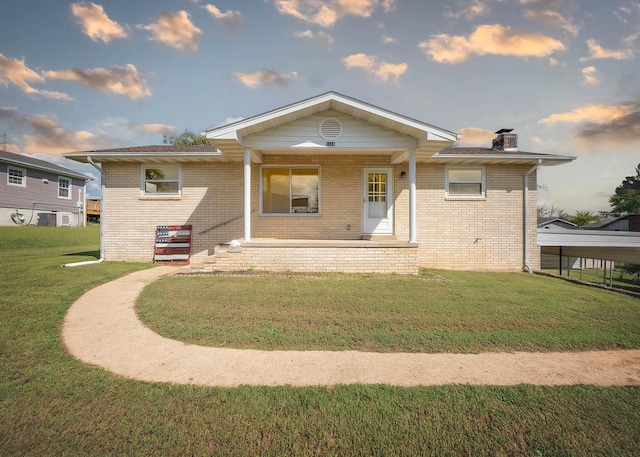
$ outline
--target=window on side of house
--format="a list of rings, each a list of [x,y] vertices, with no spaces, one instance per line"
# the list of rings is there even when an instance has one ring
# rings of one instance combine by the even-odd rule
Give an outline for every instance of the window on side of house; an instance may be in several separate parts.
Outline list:
[[[177,165],[146,165],[142,167],[142,183],[141,190],[144,195],[181,195],[181,166]]]
[[[303,166],[281,166],[279,167],[262,167],[261,172],[261,214],[266,215],[317,215],[319,211],[320,192],[319,187],[319,167]]]
[[[446,172],[446,195],[449,197],[476,197],[480,198],[485,197],[486,186],[485,183],[485,167],[447,167]]]
[[[70,178],[60,177],[58,177],[58,196],[59,198],[70,199],[71,197],[71,182]]]
[[[22,168],[12,167],[14,166],[8,166],[7,171],[7,185],[26,187],[26,170]]]

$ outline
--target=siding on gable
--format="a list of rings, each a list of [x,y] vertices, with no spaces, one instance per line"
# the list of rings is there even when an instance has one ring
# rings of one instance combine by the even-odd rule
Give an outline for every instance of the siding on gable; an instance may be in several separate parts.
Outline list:
[[[331,110],[276,128],[246,137],[244,143],[246,147],[259,148],[284,148],[309,142],[325,147],[326,140],[320,135],[319,130],[320,123],[327,117],[337,118],[342,125],[342,135],[335,142],[335,147],[358,148],[396,148],[405,149],[417,146],[414,138],[402,135],[359,120],[334,111]]]

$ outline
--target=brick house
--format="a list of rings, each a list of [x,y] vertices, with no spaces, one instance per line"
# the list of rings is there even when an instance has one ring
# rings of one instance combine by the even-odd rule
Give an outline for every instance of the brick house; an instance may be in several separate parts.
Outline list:
[[[460,137],[454,133],[334,92],[328,93],[205,132],[212,146],[152,146],[77,152],[64,155],[77,161],[101,163],[104,174],[104,247],[106,260],[151,261],[156,225],[192,224],[192,263],[223,270],[242,269],[349,271],[415,273],[421,267],[484,270],[521,270],[526,267],[538,268],[540,260],[536,239],[537,167],[571,162],[572,157],[524,152],[517,150],[517,135],[501,129],[491,148],[466,148],[450,147]]]
[[[84,208],[86,193],[86,184],[91,178],[61,166],[25,155],[0,150],[0,225],[80,226],[85,224]]]

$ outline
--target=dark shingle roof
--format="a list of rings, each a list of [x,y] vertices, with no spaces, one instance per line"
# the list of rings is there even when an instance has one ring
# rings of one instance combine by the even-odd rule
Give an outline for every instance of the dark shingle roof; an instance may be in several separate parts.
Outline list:
[[[520,155],[527,156],[536,156],[545,157],[549,154],[536,153],[521,151],[508,151],[479,147],[448,147],[437,153],[440,155],[492,155],[499,156],[503,155],[514,156]]]
[[[44,160],[34,158],[30,156],[17,153],[9,152],[0,150],[0,162],[4,162],[19,165],[28,168],[33,168],[48,171],[66,176],[74,177],[82,179],[90,179],[90,178],[80,173],[58,165]]]
[[[215,146],[211,145],[179,146],[171,145],[149,145],[145,146],[140,146],[119,148],[107,149],[101,149],[82,151],[78,152],[91,153],[154,153],[158,152],[163,153],[208,152],[218,152],[218,150]]]

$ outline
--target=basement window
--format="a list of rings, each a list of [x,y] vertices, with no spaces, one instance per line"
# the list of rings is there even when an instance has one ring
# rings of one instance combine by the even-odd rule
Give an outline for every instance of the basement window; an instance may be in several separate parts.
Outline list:
[[[446,172],[446,197],[461,197],[484,198],[486,189],[485,176],[485,171],[484,167],[447,167]]]
[[[146,165],[142,167],[142,181],[141,190],[144,195],[181,195],[181,166],[177,165]]]
[[[261,214],[266,215],[317,215],[319,211],[319,167],[293,166],[295,167],[262,167],[261,172]]]

